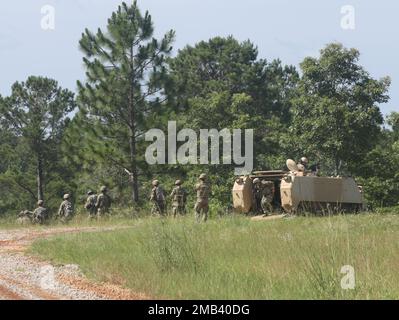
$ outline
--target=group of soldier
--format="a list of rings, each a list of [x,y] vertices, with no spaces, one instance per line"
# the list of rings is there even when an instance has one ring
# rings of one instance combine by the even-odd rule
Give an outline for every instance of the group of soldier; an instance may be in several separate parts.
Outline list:
[[[275,183],[272,181],[263,181],[256,177],[253,181],[253,194],[254,212],[268,215],[273,213],[273,203],[275,195]],[[211,192],[210,184],[208,183],[206,174],[201,174],[198,182],[195,187],[197,194],[197,200],[194,207],[196,219],[198,221],[205,221],[208,219],[209,205],[209,196]],[[181,180],[177,180],[170,196],[172,203],[172,213],[174,217],[186,214],[187,192],[183,187]],[[154,180],[151,185],[153,186],[149,200],[153,202],[152,214],[157,214],[162,216],[166,216],[166,198],[165,193],[158,180]],[[302,157],[297,165],[298,171],[299,172],[304,175],[318,175],[319,166],[318,165],[309,166],[309,162],[306,157]]]
[[[261,213],[267,215],[273,213],[273,201],[275,193],[275,185],[273,181],[262,181],[258,178],[253,179],[253,194],[254,212]],[[201,174],[195,187],[197,198],[194,209],[197,222],[207,221],[209,209],[209,197],[211,193],[211,187],[208,181],[206,174]],[[98,195],[89,189],[85,206],[90,218],[98,218],[108,213],[111,206],[111,199],[107,192],[107,187],[102,186]],[[175,218],[179,215],[183,216],[187,213],[186,208],[188,193],[184,188],[181,180],[176,180],[175,185],[170,195],[172,203],[172,214]],[[153,180],[150,200],[153,204],[151,213],[166,217],[166,195],[158,180]],[[45,222],[48,218],[48,211],[44,206],[44,201],[39,199],[37,208],[32,212],[28,211],[24,211],[19,214],[19,218],[28,217],[31,222],[41,224]],[[58,217],[63,223],[67,222],[73,217],[74,213],[73,207],[69,194],[65,194],[58,211]],[[308,168],[309,163],[307,157],[302,157],[297,165],[297,174],[318,175],[318,164]]]
[[[266,215],[270,215],[273,211],[273,203],[275,192],[275,185],[273,181],[267,181],[256,178],[252,180],[253,186],[253,202],[254,206],[253,209],[254,213],[260,213]],[[317,176],[319,173],[319,165],[317,164],[309,166],[309,161],[306,157],[302,157],[296,165],[295,174],[300,175]]]
[[[199,177],[199,182],[196,184],[195,189],[197,193],[197,200],[194,209],[197,222],[203,221],[207,221],[209,209],[209,198],[211,191],[210,183],[208,183],[206,174],[201,174]],[[181,180],[177,180],[173,189],[170,195],[172,202],[172,212],[173,216],[184,215],[187,213],[186,208],[188,193],[183,187]],[[152,183],[153,187],[151,191],[150,199],[153,203],[152,214],[157,214],[161,216],[166,216],[166,198],[165,193],[158,180],[154,180]]]
[[[102,186],[98,195],[90,190],[87,193],[87,199],[84,207],[88,212],[90,218],[99,218],[108,213],[111,206],[111,199],[107,192],[107,187]],[[208,183],[206,174],[201,174],[198,182],[195,187],[197,194],[197,200],[194,209],[197,222],[207,221],[209,209],[209,198],[211,191],[210,184]],[[174,217],[186,214],[186,208],[188,193],[183,187],[181,180],[177,180],[170,196],[172,200],[172,213]],[[152,189],[150,199],[153,203],[152,214],[158,214],[161,216],[166,216],[166,198],[165,193],[158,180],[152,182]],[[35,224],[42,224],[49,219],[49,213],[47,208],[45,208],[43,200],[38,200],[37,207],[33,212],[27,211],[23,211],[18,215],[18,219],[26,219]],[[67,223],[73,217],[74,213],[73,205],[69,194],[64,194],[62,203],[59,208],[57,216],[63,223]]]
[[[92,218],[99,218],[104,215],[109,213],[109,212],[111,205],[111,197],[107,194],[108,190],[106,186],[102,186],[100,189],[100,194],[96,195],[93,191],[89,190],[87,193],[88,196],[86,201],[85,208],[89,213],[89,217]]]
[[[107,189],[104,185],[100,190],[100,194],[98,195],[91,191],[88,192],[88,197],[85,206],[89,213],[89,217],[92,218],[99,217],[109,212],[111,204],[111,198],[107,193]],[[37,202],[37,208],[33,212],[26,210],[21,212],[18,216],[19,222],[24,223],[28,220],[35,224],[44,224],[48,220],[49,216],[49,210],[45,208],[43,199]],[[57,216],[63,223],[66,223],[72,219],[74,212],[73,205],[71,201],[71,197],[68,193],[63,196],[63,200],[60,206],[58,211]]]

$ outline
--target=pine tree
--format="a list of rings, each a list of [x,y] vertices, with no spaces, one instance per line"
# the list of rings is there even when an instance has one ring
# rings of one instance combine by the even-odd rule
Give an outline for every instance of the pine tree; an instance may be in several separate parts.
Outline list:
[[[78,82],[79,92],[79,105],[81,117],[86,120],[80,123],[85,124],[86,136],[89,140],[90,152],[94,153],[106,161],[125,169],[130,172],[133,202],[137,203],[139,199],[138,177],[139,173],[139,157],[138,142],[150,125],[153,114],[159,112],[159,107],[164,100],[167,74],[165,59],[172,49],[171,45],[174,39],[174,31],[169,31],[160,42],[153,38],[154,29],[151,15],[147,12],[142,16],[136,1],[130,6],[123,2],[114,13],[108,21],[106,33],[99,29],[96,34],[86,29],[80,41],[80,47],[85,55],[83,59],[86,69],[87,80],[85,84]]]
[[[1,126],[6,128],[10,137],[8,142],[4,147],[13,148],[13,154],[18,155],[20,159],[15,159],[13,163],[21,162],[16,175],[11,176],[13,182],[33,196],[35,194],[33,190],[29,185],[28,175],[35,171],[37,190],[37,199],[44,199],[44,192],[46,169],[51,167],[56,156],[54,154],[68,120],[68,115],[75,107],[74,97],[73,93],[65,89],[60,88],[55,80],[41,77],[30,76],[27,81],[22,83],[16,82],[12,87],[12,92],[10,96],[5,98],[0,101],[0,112]],[[4,155],[11,154],[9,152]]]

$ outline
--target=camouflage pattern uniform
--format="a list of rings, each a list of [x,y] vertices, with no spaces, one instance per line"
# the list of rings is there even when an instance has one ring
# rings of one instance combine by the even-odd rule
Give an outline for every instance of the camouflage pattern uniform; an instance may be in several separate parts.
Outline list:
[[[261,182],[259,178],[255,178],[253,181],[253,206],[252,211],[255,213],[259,213],[261,210],[261,205],[262,193]]]
[[[25,211],[21,211],[17,216],[17,220],[15,221],[19,224],[24,225],[28,225],[32,223],[32,220],[33,212],[32,212],[28,210],[23,210]]]
[[[64,197],[64,201],[62,202],[58,211],[58,215],[60,218],[62,222],[66,222],[72,219],[73,213],[73,209],[72,204],[69,200],[70,198],[69,194],[65,194]]]
[[[172,212],[174,217],[178,216],[177,215],[177,214],[184,215],[186,212],[186,207],[185,209],[187,197],[187,193],[183,188],[181,185],[183,183],[179,180],[178,179],[175,183],[176,187],[172,190],[171,196],[172,200]]]
[[[104,186],[100,188],[101,193],[97,196],[97,200],[95,206],[97,214],[97,217],[100,217],[105,214],[109,213],[109,210],[111,206],[111,199],[109,195],[107,193],[107,188]]]
[[[211,192],[211,188],[210,186],[206,181],[206,176],[205,174],[201,174],[199,178],[200,182],[197,184],[195,188],[197,192],[197,201],[195,205],[195,214],[197,222],[200,222],[202,219],[205,223],[206,222],[208,218],[209,206],[209,197]]]
[[[91,191],[88,192],[88,197],[86,201],[85,208],[89,213],[89,217],[92,218],[96,216],[97,210],[96,206],[97,200],[97,195],[95,194]]]
[[[268,214],[273,212],[273,208],[272,204],[275,190],[274,189],[274,183],[271,181],[265,181],[263,186],[262,193],[261,206],[263,213],[264,214]]]
[[[48,217],[48,211],[47,209],[43,207],[44,203],[43,200],[39,200],[38,203],[38,207],[33,211],[32,216],[32,222],[34,223],[43,224]]]
[[[163,189],[160,187],[158,179],[152,182],[153,188],[151,192],[150,199],[153,203],[153,206],[151,212],[153,214],[158,214],[162,216],[164,216],[166,212],[165,213],[166,209],[165,196]]]

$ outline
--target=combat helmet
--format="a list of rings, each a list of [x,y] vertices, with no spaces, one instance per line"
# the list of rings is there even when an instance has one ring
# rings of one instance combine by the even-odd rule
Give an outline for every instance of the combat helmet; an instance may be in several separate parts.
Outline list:
[[[42,206],[44,203],[44,201],[42,200],[38,200],[37,204],[38,206]]]
[[[159,181],[157,180],[153,180],[152,183],[153,186],[158,186],[159,185]]]
[[[257,184],[260,183],[260,179],[259,178],[255,178],[253,181],[253,184]]]
[[[180,180],[176,180],[175,183],[176,186],[180,186],[182,183],[182,181]]]
[[[106,186],[102,186],[100,189],[101,192],[106,192],[107,191],[107,187]]]
[[[302,157],[300,160],[300,163],[306,165],[309,163],[308,159],[306,157]]]
[[[199,176],[199,180],[203,180],[203,181],[207,179],[207,175],[204,173],[203,173]]]
[[[64,194],[63,198],[64,200],[68,200],[70,197],[70,195],[68,194]]]

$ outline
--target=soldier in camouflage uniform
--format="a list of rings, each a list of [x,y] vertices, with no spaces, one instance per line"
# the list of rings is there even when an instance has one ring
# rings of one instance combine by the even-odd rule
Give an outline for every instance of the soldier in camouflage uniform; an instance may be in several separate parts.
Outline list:
[[[186,207],[187,192],[183,189],[181,180],[177,180],[175,183],[175,187],[172,191],[171,195],[170,195],[172,199],[172,208],[173,216],[176,218],[177,214],[184,215],[186,212],[185,206]]]
[[[43,200],[39,200],[37,204],[38,206],[33,212],[28,210],[21,211],[18,215],[17,218],[17,223],[20,224],[24,225],[33,223],[34,224],[43,224],[46,220],[48,217],[48,211],[45,207],[44,209],[44,204]]]
[[[97,210],[96,206],[97,200],[97,196],[94,192],[90,190],[87,194],[88,194],[88,197],[86,201],[85,208],[89,213],[89,218],[93,218],[96,216]]]
[[[153,188],[152,189],[150,197],[150,202],[151,200],[153,202],[153,206],[151,212],[153,214],[158,214],[162,216],[164,216],[166,212],[166,204],[164,191],[160,185],[159,181],[155,179],[152,183]]]
[[[265,181],[261,184],[263,184],[262,193],[261,206],[263,213],[264,214],[268,215],[273,213],[273,207],[272,203],[273,201],[275,189],[274,187],[274,183],[271,181]]]
[[[195,214],[197,222],[203,221],[206,222],[208,218],[209,206],[209,197],[211,192],[211,188],[209,184],[206,182],[207,178],[206,174],[201,174],[199,178],[199,182],[196,186],[195,188],[197,192],[197,201],[195,205]]]
[[[48,211],[45,207],[44,209],[44,202],[43,200],[39,200],[37,204],[39,206],[33,211],[32,218],[32,222],[35,224],[42,224],[47,220],[48,216]]]
[[[61,204],[59,209],[58,212],[58,216],[60,217],[61,221],[65,223],[72,219],[73,215],[73,207],[71,202],[70,201],[70,196],[69,194],[65,194],[63,198],[64,200]]]
[[[23,210],[25,211],[21,211],[17,216],[17,218],[16,222],[21,225],[28,225],[32,223],[32,218],[33,212],[32,212],[28,210]]]
[[[305,170],[308,170],[309,161],[306,157],[302,157],[299,162],[299,164],[303,165]]]
[[[252,211],[256,214],[260,212],[261,210],[262,189],[262,187],[261,182],[259,178],[255,178],[253,181],[253,206]]]
[[[109,213],[109,210],[111,206],[111,199],[109,195],[107,193],[107,188],[106,186],[102,186],[100,190],[101,193],[97,196],[97,200],[95,206],[95,207],[97,211],[97,217],[100,217],[105,214]]]

